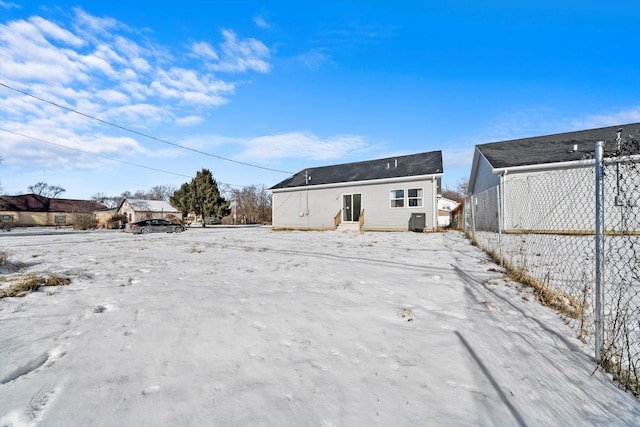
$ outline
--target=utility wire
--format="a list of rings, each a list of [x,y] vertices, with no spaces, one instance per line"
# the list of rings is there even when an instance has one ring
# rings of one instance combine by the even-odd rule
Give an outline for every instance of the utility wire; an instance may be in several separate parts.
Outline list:
[[[249,167],[292,175],[295,173],[286,171],[252,164],[231,159],[210,153],[187,147],[147,134],[113,123],[62,105],[10,86],[4,83],[0,82],[0,86],[1,86],[24,95],[74,113],[116,128],[159,142],[207,156]]]
[[[26,138],[45,143],[86,154],[116,162],[117,162],[133,166],[146,169],[164,173],[188,178],[193,178],[187,175],[146,166],[122,160],[113,158],[71,147],[66,146],[49,141],[36,137],[9,130],[0,127],[0,131],[2,131]],[[242,186],[220,182],[218,184],[228,185],[234,187],[240,187]]]

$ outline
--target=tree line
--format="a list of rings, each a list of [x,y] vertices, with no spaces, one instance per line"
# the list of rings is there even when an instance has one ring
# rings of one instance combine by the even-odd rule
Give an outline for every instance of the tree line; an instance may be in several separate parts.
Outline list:
[[[92,200],[99,201],[111,208],[116,208],[125,199],[163,200],[180,210],[185,218],[190,215],[195,215],[205,226],[208,222],[219,221],[228,224],[271,224],[271,195],[264,185],[251,185],[238,189],[225,185],[219,185],[209,169],[201,169],[191,181],[183,184],[179,188],[169,185],[157,185],[148,190],[125,191],[118,196],[110,197],[102,193],[97,193],[92,196]]]
[[[147,190],[125,191],[118,196],[109,196],[104,193],[95,193],[90,200],[100,202],[110,209],[115,209],[126,199],[159,200],[165,201],[181,211],[184,217],[193,215],[205,225],[209,222],[218,221],[228,224],[271,224],[271,195],[264,185],[250,185],[239,189],[226,185],[218,185],[211,172],[207,169],[201,169],[190,182],[182,184],[179,189],[171,185],[157,185]],[[66,191],[63,187],[42,182],[28,186],[28,192],[50,198],[56,198],[61,194]]]

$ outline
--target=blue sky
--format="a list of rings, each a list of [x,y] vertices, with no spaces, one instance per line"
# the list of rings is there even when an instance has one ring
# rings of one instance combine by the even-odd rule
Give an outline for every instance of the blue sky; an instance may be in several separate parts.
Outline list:
[[[203,168],[209,168],[220,183],[242,186],[253,184],[271,186],[305,168],[438,150],[444,153],[444,186],[451,188],[468,176],[475,144],[640,121],[640,30],[640,1],[622,1],[316,1],[57,1],[0,1],[0,179],[5,194],[24,194],[29,186],[41,181],[66,188],[63,198],[89,198],[98,192],[115,197],[124,191],[147,190],[156,185],[180,186]],[[25,92],[103,121],[94,120],[29,96]]]

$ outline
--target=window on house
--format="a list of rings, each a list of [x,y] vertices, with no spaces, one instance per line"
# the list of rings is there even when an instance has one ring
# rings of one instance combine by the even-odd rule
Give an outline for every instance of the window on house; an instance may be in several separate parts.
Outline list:
[[[12,222],[12,215],[4,214],[5,215],[0,215],[0,222]]]
[[[404,190],[391,190],[390,195],[390,200],[391,204],[389,205],[393,208],[402,207],[404,207]]]
[[[59,224],[60,223],[66,223],[66,216],[64,215],[55,215],[54,219],[55,223]]]
[[[422,207],[423,205],[423,189],[419,188],[420,189],[409,189],[407,190],[408,194],[408,206],[411,207]]]

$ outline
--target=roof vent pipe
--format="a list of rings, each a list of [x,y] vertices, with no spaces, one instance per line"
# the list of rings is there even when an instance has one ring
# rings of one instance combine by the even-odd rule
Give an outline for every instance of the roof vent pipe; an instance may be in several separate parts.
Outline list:
[[[577,152],[578,150],[578,144],[574,144],[573,147],[573,152]]]
[[[396,158],[395,161],[395,166],[393,167],[397,168],[398,164],[398,160]]]
[[[619,129],[618,129],[616,138],[617,146],[617,150],[620,150],[622,141],[621,135],[623,131],[623,129],[621,128]]]

